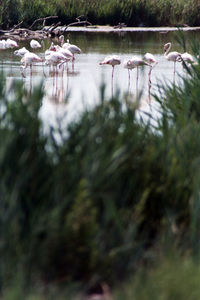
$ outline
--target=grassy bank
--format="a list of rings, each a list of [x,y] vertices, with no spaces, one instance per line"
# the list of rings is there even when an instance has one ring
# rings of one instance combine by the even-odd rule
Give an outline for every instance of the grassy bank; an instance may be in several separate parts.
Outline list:
[[[52,15],[57,15],[61,21],[63,25],[72,22],[74,22],[76,17],[83,14],[88,20],[94,24],[112,25],[116,25],[120,22],[124,22],[127,26],[174,26],[186,24],[190,26],[200,26],[200,10],[199,1],[195,0],[180,0],[176,1],[166,0],[131,0],[127,1],[121,0],[110,0],[112,1],[105,0],[101,1],[95,0],[89,0],[83,1],[75,0],[63,1],[59,0],[39,1],[9,0],[7,1],[3,0],[0,10],[0,24],[4,27],[8,27],[18,23],[23,20],[23,25],[26,26],[30,25],[35,19]]]
[[[155,100],[160,104],[160,118],[155,126],[136,117],[137,105],[124,96],[115,95],[112,99],[105,99],[102,86],[100,103],[90,111],[83,112],[80,117],[64,127],[59,119],[57,128],[50,128],[49,134],[44,135],[39,113],[43,98],[42,85],[37,87],[30,96],[24,91],[22,83],[16,82],[8,92],[4,89],[5,81],[2,75],[0,82],[0,262],[0,289],[3,299],[27,299],[30,294],[39,294],[47,300],[47,294],[57,294],[56,299],[64,299],[61,289],[70,294],[74,287],[83,290],[104,281],[114,288],[125,282],[134,275],[131,283],[126,285],[127,299],[146,299],[159,299],[159,295],[163,293],[163,299],[184,299],[179,288],[179,281],[174,280],[179,277],[190,283],[188,292],[197,287],[191,278],[199,275],[199,251],[200,171],[199,164],[200,142],[200,65],[196,65],[186,70],[188,75],[180,88],[172,85],[160,87],[161,93]],[[199,55],[199,45],[193,45],[194,51]],[[159,283],[154,288],[151,283],[154,278]],[[177,259],[176,264],[168,253],[172,253]],[[116,297],[122,298],[120,291],[116,290]],[[168,289],[168,285],[173,283],[174,289]],[[140,293],[143,285],[144,294]],[[147,298],[152,290],[152,297]]]

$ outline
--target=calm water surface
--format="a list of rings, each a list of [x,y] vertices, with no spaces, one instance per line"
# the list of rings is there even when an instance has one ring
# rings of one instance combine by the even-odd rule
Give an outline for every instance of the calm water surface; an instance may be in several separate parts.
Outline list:
[[[151,81],[152,81],[151,90],[152,94],[158,90],[156,86],[159,81],[173,81],[173,62],[168,62],[163,55],[163,45],[168,42],[172,42],[172,46],[171,51],[183,51],[177,41],[177,33],[170,33],[164,34],[156,32],[124,33],[120,35],[116,33],[79,33],[75,32],[66,34],[65,39],[70,38],[70,43],[78,45],[82,50],[82,54],[76,56],[74,67],[69,62],[69,72],[64,71],[64,75],[61,77],[61,71],[57,77],[53,76],[46,65],[43,69],[42,64],[38,64],[33,67],[33,74],[31,78],[29,70],[27,67],[25,79],[22,76],[20,70],[20,58],[13,55],[14,50],[0,50],[0,59],[4,73],[6,74],[6,84],[8,88],[15,78],[16,79],[23,81],[25,87],[31,93],[33,87],[43,80],[45,95],[40,113],[46,124],[55,122],[57,117],[66,111],[68,121],[75,118],[86,107],[90,107],[99,102],[99,88],[103,82],[106,83],[106,96],[110,97],[112,93],[112,87],[111,78],[112,68],[108,65],[99,66],[99,62],[103,60],[106,55],[115,54],[120,56],[122,64],[115,67],[113,85],[114,94],[119,87],[121,93],[130,93],[134,99],[137,93],[136,88],[136,70],[131,70],[130,86],[128,83],[128,72],[123,66],[123,61],[132,57],[133,55],[142,56],[147,52],[151,52],[155,57],[158,62],[157,66],[152,70]],[[144,108],[148,109],[148,75],[149,67],[145,67],[139,71],[139,76],[138,89],[143,89]],[[35,51],[39,56],[44,57],[44,51],[49,48],[52,40],[45,40],[43,48]],[[185,32],[184,35],[188,48],[191,40],[200,33]],[[31,51],[29,44],[30,41],[19,42],[20,48],[24,46]],[[181,64],[177,64],[177,72],[183,76],[184,72]],[[178,82],[178,75],[175,80]],[[53,40],[55,44],[59,42]],[[185,49],[189,52],[189,48]]]

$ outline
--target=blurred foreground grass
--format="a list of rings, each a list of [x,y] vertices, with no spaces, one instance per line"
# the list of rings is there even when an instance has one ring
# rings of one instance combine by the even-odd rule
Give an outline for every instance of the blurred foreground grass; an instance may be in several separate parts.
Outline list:
[[[99,104],[91,110],[83,112],[80,118],[65,126],[61,126],[63,120],[58,120],[58,127],[48,129],[50,134],[44,134],[42,122],[39,117],[39,112],[43,99],[42,84],[35,89],[31,95],[27,94],[21,82],[15,82],[8,92],[5,88],[5,78],[1,75],[0,86],[0,283],[0,291],[3,299],[76,299],[78,291],[84,292],[94,286],[105,282],[113,288],[112,296],[118,299],[199,299],[199,282],[200,187],[200,70],[199,62],[191,67],[184,65],[187,73],[181,86],[171,84],[160,87],[160,94],[155,97],[161,116],[153,126],[151,122],[152,114],[147,121],[137,118],[138,102],[134,103],[127,98],[116,95],[111,99],[105,99],[103,87]],[[194,43],[193,50],[197,58],[199,54],[199,47]]]

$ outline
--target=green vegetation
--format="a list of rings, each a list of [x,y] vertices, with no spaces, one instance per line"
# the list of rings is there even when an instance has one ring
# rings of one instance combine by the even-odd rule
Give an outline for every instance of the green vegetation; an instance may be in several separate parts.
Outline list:
[[[49,128],[49,133],[44,135],[42,122],[39,117],[39,112],[43,98],[42,85],[33,90],[31,95],[27,94],[20,82],[16,82],[7,93],[2,75],[0,82],[0,264],[0,292],[4,299],[65,299],[77,289],[83,291],[90,286],[100,282],[105,282],[114,287],[116,299],[141,300],[150,299],[195,299],[199,298],[199,254],[200,170],[199,166],[200,140],[200,68],[198,63],[190,68],[184,65],[187,75],[181,86],[169,85],[160,87],[160,94],[154,98],[159,103],[160,119],[152,123],[153,115],[148,116],[147,120],[137,117],[138,102],[134,103],[128,97],[117,94],[111,99],[105,99],[104,88],[102,85],[100,104],[91,110],[83,112],[79,119],[65,126],[60,118],[56,128]],[[199,46],[195,42],[192,46],[196,57],[199,53]],[[120,281],[122,290],[116,288]]]
[[[116,25],[123,22],[129,26],[176,26],[186,24],[190,26],[200,26],[200,5],[198,0],[179,0],[175,1],[169,0],[104,0],[88,0],[84,1],[76,0],[51,0],[47,1],[43,0],[32,0],[28,1],[24,0],[2,0],[0,9],[0,24],[5,28],[18,23],[23,20],[23,26],[27,26],[32,24],[34,20],[43,17],[57,15],[62,22],[63,25],[72,22],[74,22],[76,17],[83,14],[92,24],[104,24]]]

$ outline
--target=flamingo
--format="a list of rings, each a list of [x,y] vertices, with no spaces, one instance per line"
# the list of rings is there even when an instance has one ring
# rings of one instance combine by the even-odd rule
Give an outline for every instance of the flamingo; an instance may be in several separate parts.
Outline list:
[[[4,39],[2,40],[0,40],[0,50],[2,50],[6,49],[6,40]]]
[[[56,51],[56,45],[55,47],[54,42],[52,42],[49,48],[50,51]]]
[[[98,64],[102,65],[106,64],[111,65],[113,69],[112,72],[112,77],[113,79],[114,72],[114,68],[115,66],[120,64],[121,62],[120,58],[118,57],[120,56],[114,55],[110,56],[105,57],[105,59],[101,62]]]
[[[58,45],[56,45],[55,48],[57,52],[61,53],[68,58],[72,58],[73,60],[73,55],[71,51],[68,49],[63,48]]]
[[[68,62],[69,60],[69,58],[68,58],[61,53],[53,51],[47,50],[45,53],[45,64],[55,67],[56,67],[56,75],[57,73],[57,66],[58,64],[62,64]]]
[[[130,59],[129,60],[125,60],[123,64],[124,68],[128,69],[128,89],[129,91],[130,83],[130,70],[134,69],[135,67],[135,65],[133,65]]]
[[[21,60],[22,63],[24,64],[23,69],[26,69],[28,65],[29,67],[30,65],[30,73],[32,76],[32,67],[33,63],[38,62],[43,62],[43,59],[39,57],[39,56],[34,53],[30,52],[26,52],[28,53],[25,53]]]
[[[64,43],[64,37],[62,34],[59,39],[61,43],[62,48],[67,49],[73,54],[73,60],[72,58],[73,62],[75,59],[74,54],[81,54],[82,52],[82,50],[77,46],[69,43],[69,39],[68,38],[67,43]]]
[[[171,42],[169,42],[165,44],[164,47],[164,54],[165,58],[169,61],[173,61],[174,63],[174,79],[175,81],[176,66],[176,62],[179,61],[180,61],[181,53],[177,52],[178,51],[169,52],[171,48]]]
[[[6,48],[18,48],[19,46],[16,41],[15,41],[11,39],[7,39],[6,42]]]
[[[158,63],[153,54],[147,52],[144,56],[143,59],[143,60],[152,65],[153,65],[154,68],[157,63]]]
[[[158,63],[153,54],[147,52],[144,56],[143,58],[144,60],[145,61],[151,65],[150,68],[148,75],[149,79],[149,99],[150,101],[150,97],[151,83],[151,74],[152,70],[157,64]]]
[[[35,49],[40,48],[42,47],[40,43],[36,40],[32,39],[30,42],[30,44],[31,48]]]
[[[114,55],[110,56],[105,57],[105,59],[101,62],[98,64],[102,65],[107,64],[112,66],[112,96],[113,94],[113,82],[114,72],[114,68],[115,66],[120,64],[121,62],[121,61],[120,57],[116,55]]]
[[[16,48],[20,46],[13,40],[9,39],[6,39],[8,40],[3,39],[4,40],[0,40],[0,50],[2,50],[10,48]]]
[[[192,55],[187,52],[183,52],[185,53],[181,54],[181,58],[185,61],[184,62],[193,64],[194,62],[195,64],[195,61]]]
[[[136,84],[136,90],[138,90],[138,71],[138,67],[144,66],[146,65],[152,67],[148,62],[146,62],[142,59],[136,56],[133,56],[132,58],[128,60],[127,65],[128,65],[128,69],[130,69],[137,68]]]
[[[14,51],[14,55],[22,57],[25,56],[23,55],[29,52],[29,50],[28,50],[24,47],[22,48],[21,48],[17,50]]]
[[[197,62],[196,62],[191,54],[187,52],[183,52],[185,53],[181,54],[180,61],[182,61],[184,67],[184,63],[191,66],[192,65],[197,65]]]

